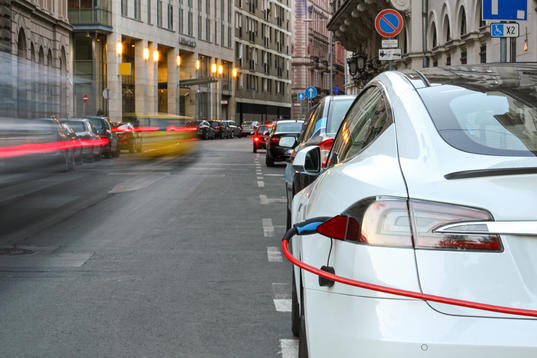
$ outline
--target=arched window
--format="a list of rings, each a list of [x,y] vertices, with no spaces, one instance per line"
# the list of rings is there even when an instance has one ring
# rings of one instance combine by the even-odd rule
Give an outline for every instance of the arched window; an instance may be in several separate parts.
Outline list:
[[[37,75],[36,79],[38,91],[37,92],[37,111],[39,116],[43,116],[45,115],[44,111],[46,103],[46,83],[44,79],[45,71],[45,59],[43,47],[39,47],[38,60]]]
[[[46,73],[47,73],[45,81],[46,81],[46,102],[47,104],[46,109],[47,115],[52,115],[55,111],[54,101],[55,97],[54,93],[55,89],[54,82],[54,70],[52,58],[52,52],[49,48],[47,55],[47,62]]]
[[[463,37],[467,32],[467,28],[466,15],[464,7],[461,7],[460,14],[459,22],[460,26],[460,36]]]
[[[21,28],[18,35],[17,44],[17,77],[16,81],[17,97],[17,112],[19,117],[28,117],[27,98],[27,90],[26,86],[27,80],[27,68],[26,70],[27,62],[27,49],[26,38],[24,30]]]
[[[451,32],[449,18],[447,14],[446,14],[444,18],[444,40],[447,42],[451,40]]]
[[[437,33],[436,26],[437,25],[433,22],[431,26],[431,30],[432,36],[431,34],[432,41],[431,39],[432,47],[433,48],[434,48],[438,46]]]
[[[67,117],[68,113],[67,102],[68,104],[67,97],[67,62],[65,49],[66,48],[62,47],[60,56],[59,61],[60,59],[60,77],[59,81],[60,93],[60,112],[62,116]]]

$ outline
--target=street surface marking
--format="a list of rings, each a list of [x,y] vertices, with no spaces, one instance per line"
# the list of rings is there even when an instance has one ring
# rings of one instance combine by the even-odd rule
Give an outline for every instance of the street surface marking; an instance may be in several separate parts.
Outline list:
[[[264,182],[262,181],[257,181],[257,183],[258,187],[263,188],[264,186]]]
[[[290,295],[291,289],[290,284],[286,283],[273,283],[272,285],[273,295],[273,299],[276,311],[281,312],[291,312],[291,293]]]
[[[291,312],[291,299],[276,299],[272,300],[274,301],[275,308],[277,312]]]
[[[267,257],[269,262],[281,262],[283,261],[281,253],[279,248],[277,247],[267,247]]]
[[[262,180],[265,179],[261,176],[257,176],[257,180]]]
[[[299,343],[298,339],[280,339],[280,343],[282,358],[294,358],[298,357],[298,351]]]
[[[266,176],[279,177],[283,177],[286,175],[282,174],[264,174]]]
[[[265,195],[264,194],[260,194],[259,196],[261,205],[266,205],[274,203],[286,203],[286,198],[284,197],[273,198],[269,198]]]
[[[271,218],[263,218],[262,220],[262,224],[264,233],[264,237],[273,237],[274,235],[274,228],[273,223]]]

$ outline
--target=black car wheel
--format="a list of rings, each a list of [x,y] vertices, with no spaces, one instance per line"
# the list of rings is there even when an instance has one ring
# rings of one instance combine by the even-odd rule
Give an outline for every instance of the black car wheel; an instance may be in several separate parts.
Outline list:
[[[300,328],[301,320],[300,309],[298,301],[297,293],[296,288],[296,282],[295,278],[294,269],[292,269],[292,332],[295,337],[299,337],[300,335]]]

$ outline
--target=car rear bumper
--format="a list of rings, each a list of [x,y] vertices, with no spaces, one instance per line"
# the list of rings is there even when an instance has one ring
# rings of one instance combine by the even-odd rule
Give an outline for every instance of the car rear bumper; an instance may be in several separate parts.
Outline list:
[[[515,357],[537,357],[537,321],[529,319],[515,319],[464,317],[441,314],[431,308],[426,302],[418,300],[381,299],[328,293],[317,290],[306,289],[306,322],[309,352],[309,357],[370,357],[381,358],[385,357],[412,358],[423,355],[428,358],[436,358]]]
[[[274,161],[285,161],[289,159],[291,154],[291,148],[278,147],[278,146],[274,147],[272,144],[269,149],[270,156],[272,157]]]

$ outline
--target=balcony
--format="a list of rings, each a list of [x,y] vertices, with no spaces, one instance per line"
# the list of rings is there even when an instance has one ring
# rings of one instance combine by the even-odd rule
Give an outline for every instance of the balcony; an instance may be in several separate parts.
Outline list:
[[[80,30],[101,30],[107,32],[112,32],[112,22],[111,11],[104,9],[99,8],[81,9],[80,8],[74,9],[72,8],[68,10],[68,14],[69,20],[75,31]]]

